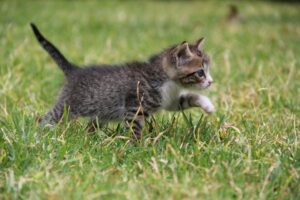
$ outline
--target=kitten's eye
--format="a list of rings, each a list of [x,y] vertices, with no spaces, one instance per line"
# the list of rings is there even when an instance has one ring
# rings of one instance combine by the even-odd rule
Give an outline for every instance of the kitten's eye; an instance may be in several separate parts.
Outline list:
[[[199,70],[196,72],[199,77],[201,77],[205,75],[204,72],[204,70],[202,69],[200,70]]]

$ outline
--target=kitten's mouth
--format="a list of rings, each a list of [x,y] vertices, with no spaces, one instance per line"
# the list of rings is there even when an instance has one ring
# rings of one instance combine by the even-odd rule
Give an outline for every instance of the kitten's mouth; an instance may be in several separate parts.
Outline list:
[[[206,89],[210,87],[212,85],[208,85],[203,88]]]

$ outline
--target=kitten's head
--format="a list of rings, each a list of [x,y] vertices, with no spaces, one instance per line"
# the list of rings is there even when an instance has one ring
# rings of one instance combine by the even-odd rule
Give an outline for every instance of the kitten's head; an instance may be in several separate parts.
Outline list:
[[[204,39],[202,38],[198,40],[193,44],[189,44],[185,41],[178,45],[167,50],[163,62],[163,67],[169,78],[173,80],[185,88],[193,88],[204,89],[210,86],[213,80],[209,72],[210,62],[208,56],[204,53],[202,48]]]

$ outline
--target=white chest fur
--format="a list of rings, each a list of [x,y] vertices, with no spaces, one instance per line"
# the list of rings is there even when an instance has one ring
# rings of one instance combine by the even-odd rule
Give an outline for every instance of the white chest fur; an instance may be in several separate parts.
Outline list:
[[[174,82],[172,81],[168,81],[161,87],[162,103],[161,107],[166,110],[174,111],[178,110],[182,105],[184,107],[182,108],[197,107],[201,107],[205,112],[210,113],[214,112],[214,107],[209,98],[200,94],[199,95],[199,91],[196,91],[191,88],[190,90],[185,89],[181,87]],[[188,104],[186,101],[187,104],[179,105],[180,103],[180,98],[183,97],[187,98],[187,96],[191,96],[192,95],[193,96],[192,101],[188,100]]]
[[[181,87],[173,81],[168,81],[161,87],[162,103],[162,108],[168,110],[174,110],[178,109],[179,98],[180,94],[184,92],[183,88]]]

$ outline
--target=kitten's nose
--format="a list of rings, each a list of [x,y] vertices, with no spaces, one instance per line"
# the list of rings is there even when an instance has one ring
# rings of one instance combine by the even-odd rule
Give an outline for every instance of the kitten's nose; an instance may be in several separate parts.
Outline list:
[[[213,82],[213,80],[209,80],[208,83],[209,87]]]

